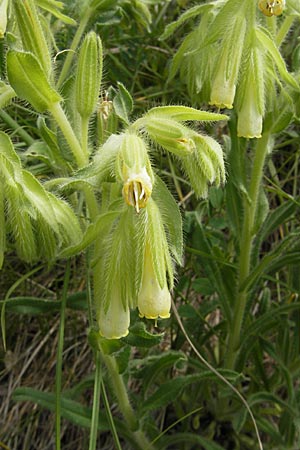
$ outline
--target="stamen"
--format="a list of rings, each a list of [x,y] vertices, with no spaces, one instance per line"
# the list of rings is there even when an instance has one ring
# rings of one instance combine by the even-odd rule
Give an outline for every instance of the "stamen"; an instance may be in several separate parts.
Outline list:
[[[144,197],[145,191],[143,186],[142,184],[142,188],[141,193],[139,198],[140,200]]]
[[[133,183],[134,187],[133,191],[134,197],[134,202],[135,208],[137,213],[139,213],[139,197],[138,188],[138,184],[135,180]]]

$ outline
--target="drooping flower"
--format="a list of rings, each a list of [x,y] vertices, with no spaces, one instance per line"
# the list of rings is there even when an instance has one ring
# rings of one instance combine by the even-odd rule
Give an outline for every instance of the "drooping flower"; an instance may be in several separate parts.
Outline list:
[[[124,134],[117,160],[117,169],[116,171],[123,185],[123,196],[127,204],[134,207],[139,214],[140,209],[145,207],[152,193],[154,177],[152,170],[151,163],[148,154],[146,145],[143,139],[134,133],[128,132]]]
[[[138,306],[140,317],[145,317],[149,319],[166,318],[170,317],[171,300],[171,296],[168,288],[166,278],[165,283],[162,288],[157,279],[153,266],[151,250],[146,244],[144,260],[144,266],[142,282],[138,298]]]
[[[123,337],[127,336],[130,322],[130,311],[128,306],[124,307],[120,297],[119,287],[115,286],[111,293],[110,299],[107,310],[105,310],[102,302],[98,314],[98,321],[99,331],[102,336],[108,339],[119,339]]]

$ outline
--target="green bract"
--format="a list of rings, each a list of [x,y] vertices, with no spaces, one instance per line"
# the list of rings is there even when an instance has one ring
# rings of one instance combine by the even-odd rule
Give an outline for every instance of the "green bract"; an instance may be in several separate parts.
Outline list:
[[[21,37],[24,50],[33,54],[37,59],[47,78],[50,79],[52,75],[52,62],[48,46],[39,20],[38,13],[33,0],[13,0],[14,9],[19,30]],[[34,68],[32,68],[32,74],[34,74]]]
[[[7,55],[7,72],[10,84],[20,98],[28,101],[39,112],[43,112],[50,108],[54,104],[62,100],[60,94],[51,87],[43,70],[37,59],[33,54],[29,53],[13,51],[9,51]]]

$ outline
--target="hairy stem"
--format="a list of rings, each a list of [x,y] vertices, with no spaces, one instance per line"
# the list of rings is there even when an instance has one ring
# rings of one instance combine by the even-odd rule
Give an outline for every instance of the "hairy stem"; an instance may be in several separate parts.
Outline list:
[[[67,76],[74,56],[74,54],[79,44],[81,38],[84,32],[93,10],[88,7],[85,11],[84,15],[82,18],[75,34],[68,53],[61,71],[59,78],[57,82],[57,86],[58,90],[61,87]]]
[[[254,226],[257,210],[260,186],[262,181],[264,164],[268,150],[269,133],[264,133],[261,139],[258,140],[255,152],[249,189],[249,198],[245,198],[244,203],[244,219],[242,233],[240,243],[240,256],[239,265],[238,288],[237,296],[235,300],[233,315],[233,322],[229,334],[226,367],[232,369],[234,368],[237,355],[240,343],[240,338],[242,325],[248,296],[247,288],[241,288],[249,275],[251,270],[250,265],[251,261],[252,245],[254,237]]]
[[[18,124],[12,117],[3,110],[0,110],[0,118],[13,130],[19,135],[28,146],[32,145],[35,141],[26,131],[23,127]]]
[[[68,143],[73,154],[77,164],[79,168],[87,165],[88,161],[86,157],[83,152],[81,147],[68,119],[61,106],[59,102],[52,104],[49,110],[60,128],[64,136]]]

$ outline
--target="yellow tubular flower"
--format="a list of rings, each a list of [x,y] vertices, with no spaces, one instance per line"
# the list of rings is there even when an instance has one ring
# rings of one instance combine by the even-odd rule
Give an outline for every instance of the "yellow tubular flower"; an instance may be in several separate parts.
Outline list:
[[[98,320],[100,334],[104,337],[108,339],[119,339],[128,335],[128,330],[130,323],[130,311],[128,307],[125,310],[123,305],[117,288],[115,288],[112,292],[111,298],[108,307],[107,311],[104,310],[103,305],[101,305]]]
[[[161,288],[156,277],[153,266],[151,253],[148,245],[147,244],[145,249],[144,268],[142,282],[138,298],[138,308],[140,317],[145,317],[149,319],[170,318],[171,298],[170,293],[166,282],[163,288]]]

